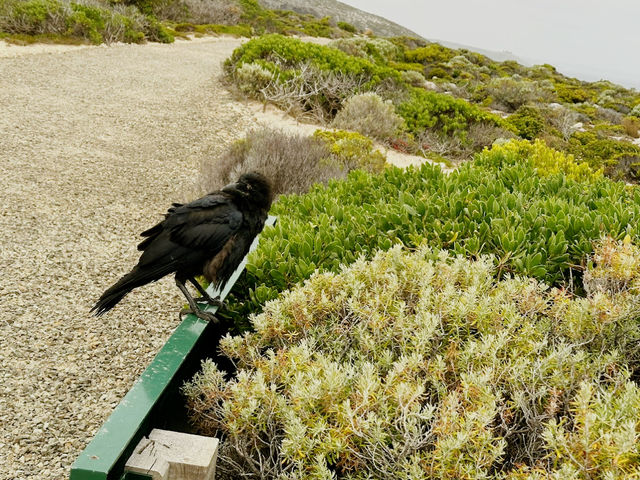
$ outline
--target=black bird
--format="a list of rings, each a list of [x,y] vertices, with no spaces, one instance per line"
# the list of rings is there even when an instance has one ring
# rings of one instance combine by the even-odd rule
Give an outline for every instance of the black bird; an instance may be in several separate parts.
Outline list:
[[[91,310],[98,317],[114,307],[127,293],[136,288],[158,280],[174,272],[176,283],[189,302],[190,312],[205,320],[213,320],[213,315],[199,309],[195,301],[204,300],[212,304],[220,304],[219,299],[211,299],[194,277],[202,275],[210,282],[218,286],[226,282],[248,252],[252,241],[263,229],[273,198],[270,182],[261,174],[254,172],[241,175],[238,181],[187,204],[174,203],[165,216],[164,220],[141,234],[145,239],[137,246],[142,253],[138,263],[131,271],[103,293]],[[201,294],[203,299],[193,299],[185,284],[189,280]]]

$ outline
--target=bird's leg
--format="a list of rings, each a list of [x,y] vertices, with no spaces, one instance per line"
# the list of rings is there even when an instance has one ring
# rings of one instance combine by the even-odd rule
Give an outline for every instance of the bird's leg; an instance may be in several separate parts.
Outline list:
[[[177,286],[182,292],[189,304],[189,308],[181,310],[180,317],[184,314],[192,313],[199,318],[206,321],[212,321],[217,322],[218,320],[216,316],[213,313],[204,311],[199,308],[195,300],[191,295],[187,289],[184,281],[176,277],[175,281]]]
[[[206,302],[210,305],[214,306],[218,306],[220,308],[224,307],[224,302],[218,297],[212,298],[193,276],[189,278],[190,283],[191,282],[201,295],[201,297],[195,299],[196,302],[202,302],[202,301]]]

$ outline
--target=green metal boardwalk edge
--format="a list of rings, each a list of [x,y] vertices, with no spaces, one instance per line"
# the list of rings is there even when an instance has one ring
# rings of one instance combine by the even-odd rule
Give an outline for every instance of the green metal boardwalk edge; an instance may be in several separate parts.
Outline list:
[[[187,315],[174,332],[151,363],[138,379],[72,466],[69,480],[129,480],[151,478],[150,476],[135,474],[124,474],[124,465],[141,438],[148,433],[150,417],[170,387],[181,380],[179,373],[188,357],[195,351],[198,343],[209,326],[215,328],[215,324],[211,324],[192,315]],[[222,300],[226,297],[246,266],[246,257],[219,294]],[[276,217],[270,216],[266,223],[267,227],[275,224]],[[215,313],[217,306],[207,306],[204,310]],[[251,245],[251,251],[257,247],[258,238]],[[208,291],[215,297],[219,292]]]

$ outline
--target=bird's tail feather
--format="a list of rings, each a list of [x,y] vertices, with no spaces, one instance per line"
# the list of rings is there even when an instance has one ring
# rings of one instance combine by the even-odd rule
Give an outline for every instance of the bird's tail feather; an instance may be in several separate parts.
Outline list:
[[[117,282],[105,291],[96,303],[91,310],[95,316],[99,316],[105,313],[111,309],[123,299],[129,292],[138,287],[156,280],[166,274],[164,271],[159,277],[157,272],[153,270],[149,271],[142,270],[136,266],[131,272],[125,275]]]

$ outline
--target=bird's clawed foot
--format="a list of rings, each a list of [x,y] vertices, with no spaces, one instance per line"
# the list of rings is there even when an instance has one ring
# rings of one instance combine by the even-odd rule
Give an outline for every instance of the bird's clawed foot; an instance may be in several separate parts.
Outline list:
[[[181,321],[184,315],[192,314],[205,321],[217,323],[219,320],[214,313],[208,312],[198,309],[194,310],[188,307],[184,307],[179,313],[179,317]]]
[[[219,308],[224,308],[226,305],[224,301],[220,299],[220,297],[213,298],[208,295],[206,297],[204,296],[196,298],[195,301],[198,303],[206,303],[211,306],[216,306]]]

